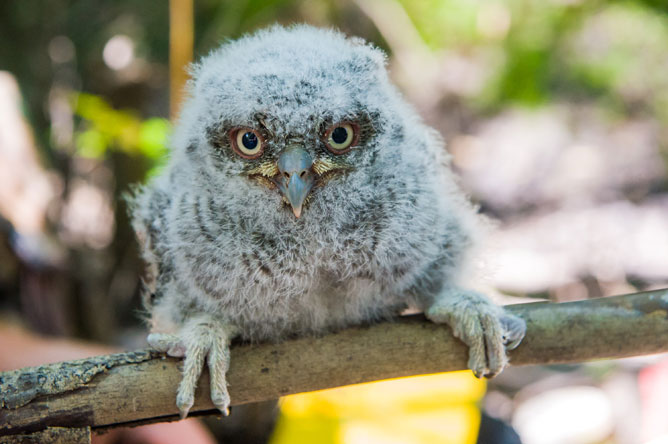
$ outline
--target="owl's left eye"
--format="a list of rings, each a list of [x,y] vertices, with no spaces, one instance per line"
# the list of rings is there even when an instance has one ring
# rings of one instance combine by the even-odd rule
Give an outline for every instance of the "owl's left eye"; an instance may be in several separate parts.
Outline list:
[[[264,139],[258,130],[250,128],[242,127],[231,131],[230,136],[231,145],[237,154],[246,159],[254,159],[258,158],[263,154],[264,148]]]
[[[343,122],[332,126],[325,132],[324,141],[329,151],[335,154],[342,154],[348,152],[357,142],[359,135],[359,127],[357,124],[350,122]]]

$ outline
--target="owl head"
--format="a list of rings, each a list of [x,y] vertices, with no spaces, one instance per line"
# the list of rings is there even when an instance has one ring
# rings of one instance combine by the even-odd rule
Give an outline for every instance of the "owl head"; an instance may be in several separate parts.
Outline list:
[[[193,66],[188,99],[177,126],[174,143],[179,165],[190,164],[194,180],[201,180],[223,193],[232,189],[250,199],[264,199],[265,206],[298,219],[312,210],[320,200],[342,198],[358,193],[377,177],[379,167],[385,172],[411,166],[402,164],[401,151],[405,147],[406,125],[419,120],[406,107],[395,88],[389,83],[383,53],[359,39],[347,37],[339,32],[302,25],[288,28],[276,26],[225,44]]]

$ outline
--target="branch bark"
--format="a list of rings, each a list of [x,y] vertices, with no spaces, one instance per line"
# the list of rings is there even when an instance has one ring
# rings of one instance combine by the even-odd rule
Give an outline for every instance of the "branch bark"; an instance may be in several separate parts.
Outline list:
[[[430,323],[421,316],[409,316],[393,322],[353,328],[319,338],[307,337],[271,344],[233,346],[228,381],[233,405],[272,399],[289,394],[396,377],[466,369],[467,349],[446,327]],[[94,358],[0,373],[0,436],[35,432],[51,427],[90,427],[94,429],[172,420],[179,418],[175,403],[176,388],[180,380],[179,361],[147,350]],[[668,351],[668,290],[559,304],[539,303],[508,306],[509,310],[527,321],[527,335],[522,344],[510,354],[512,366],[577,362],[606,358],[619,358]],[[201,379],[192,413],[196,415],[215,413],[208,395],[209,386],[206,370]]]

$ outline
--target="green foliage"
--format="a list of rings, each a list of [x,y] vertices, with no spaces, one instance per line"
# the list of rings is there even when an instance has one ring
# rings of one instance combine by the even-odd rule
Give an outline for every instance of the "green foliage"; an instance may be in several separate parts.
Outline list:
[[[637,3],[625,2],[612,4],[587,17],[583,27],[570,37],[566,49],[568,57],[568,67],[575,81],[589,86],[618,101],[634,105],[640,104],[657,114],[664,122],[668,122],[668,116],[665,106],[668,101],[668,78],[665,74],[666,64],[665,58],[668,45],[668,16],[656,13],[648,7]]]
[[[140,119],[134,111],[113,109],[103,98],[90,94],[80,93],[73,96],[76,114],[83,119],[81,130],[76,133],[76,148],[77,154],[84,157],[101,158],[110,150],[119,150],[131,155],[141,155],[152,161],[155,167],[166,154],[166,146],[171,124],[166,119],[158,118]]]
[[[432,51],[453,50],[466,54],[478,52],[500,60],[501,64],[488,63],[493,72],[471,104],[484,109],[498,109],[508,104],[539,105],[563,98],[578,98],[604,99],[611,103],[640,103],[647,106],[665,122],[668,117],[665,106],[668,102],[668,80],[664,69],[657,69],[668,47],[668,15],[657,12],[657,2],[626,1],[620,2],[564,2],[536,0],[517,0],[473,2],[466,0],[427,0],[419,2],[400,1],[425,43]],[[508,30],[503,30],[504,20],[508,20]]]
[[[422,1],[400,0],[402,6],[410,17],[417,30],[427,45],[433,50],[438,50],[443,48],[461,46],[470,46],[481,40],[476,28],[476,17],[480,7],[480,3],[467,0],[426,0]]]
[[[648,112],[664,124],[668,123],[668,78],[664,59],[668,41],[668,18],[665,0],[584,1],[580,0],[396,0],[437,61],[445,54],[454,54],[477,65],[484,77],[476,91],[466,93],[463,103],[477,113],[491,113],[510,105],[539,106],[560,101],[588,101],[616,111],[622,118],[630,112]],[[98,96],[79,95],[75,111],[84,121],[75,134],[76,151],[81,155],[98,158],[113,149],[157,159],[162,155],[168,124],[163,120],[143,120],[142,116],[165,116],[167,111],[168,69],[168,4],[159,0],[110,2],[102,0],[79,2],[60,0],[45,3],[34,0],[19,2],[0,2],[0,40],[15,43],[0,46],[0,68],[9,70],[19,79],[28,114],[47,159],[52,157],[49,138],[51,133],[48,98],[53,88],[91,92]],[[225,40],[273,23],[306,22],[321,26],[333,26],[363,37],[391,51],[371,19],[351,0],[203,0],[195,2],[195,54],[201,55]],[[107,68],[102,59],[103,49],[111,37],[121,34],[131,38],[138,63],[131,78]],[[55,36],[67,36],[76,52],[70,61],[55,62],[48,55]]]

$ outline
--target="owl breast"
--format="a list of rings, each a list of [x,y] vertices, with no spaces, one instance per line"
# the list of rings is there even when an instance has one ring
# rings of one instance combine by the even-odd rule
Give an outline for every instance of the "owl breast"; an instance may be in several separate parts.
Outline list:
[[[315,195],[302,218],[297,220],[281,201],[269,199],[241,211],[234,201],[222,195],[183,194],[172,210],[178,223],[171,234],[182,239],[172,251],[179,269],[176,274],[204,311],[214,312],[238,325],[246,339],[278,339],[294,334],[321,332],[396,315],[407,303],[406,291],[430,258],[429,245],[437,244],[418,225],[408,227],[394,222],[398,213],[414,214],[417,201],[391,187],[380,197],[370,193],[355,193],[343,186],[331,186],[329,190],[338,190],[327,195]],[[428,205],[420,212],[432,211]]]

